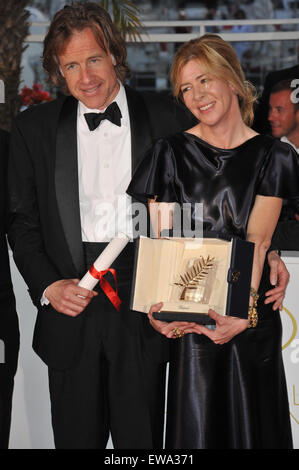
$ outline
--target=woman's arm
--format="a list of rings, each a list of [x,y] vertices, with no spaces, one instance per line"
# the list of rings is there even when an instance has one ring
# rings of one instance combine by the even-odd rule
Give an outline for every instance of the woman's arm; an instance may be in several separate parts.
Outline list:
[[[265,304],[272,303],[272,310],[282,309],[282,303],[285,296],[287,286],[289,281],[290,275],[284,263],[280,257],[279,254],[274,251],[270,251],[267,256],[268,262],[270,269],[270,279],[271,285],[276,286],[265,293],[266,298],[264,302]]]
[[[254,289],[258,290],[265,260],[266,254],[271,244],[271,239],[277,223],[281,209],[282,203],[282,199],[275,197],[270,197],[257,195],[256,197],[254,205],[250,215],[247,230],[247,240],[255,243],[253,266],[252,272],[251,285]]]

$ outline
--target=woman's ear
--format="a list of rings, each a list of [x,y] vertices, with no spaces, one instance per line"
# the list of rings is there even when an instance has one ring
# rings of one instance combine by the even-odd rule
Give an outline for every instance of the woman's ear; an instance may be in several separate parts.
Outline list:
[[[113,54],[111,54],[112,65],[115,66],[117,65],[116,62],[115,58]]]
[[[228,82],[228,84],[232,91],[237,97],[238,95],[238,93],[235,87],[232,83]]]

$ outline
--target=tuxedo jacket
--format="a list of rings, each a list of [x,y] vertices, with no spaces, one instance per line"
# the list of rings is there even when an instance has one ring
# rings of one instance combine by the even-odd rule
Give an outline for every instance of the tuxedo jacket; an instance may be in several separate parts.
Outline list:
[[[7,242],[6,238],[7,222],[7,171],[9,140],[9,135],[5,130],[0,130],[0,261],[0,340],[4,341],[5,349],[5,362],[14,374],[17,364],[17,359],[19,344],[19,335],[18,320],[16,311],[15,300],[11,278],[9,262]]]
[[[51,284],[59,279],[81,278],[86,271],[81,233],[79,202],[77,154],[77,100],[71,96],[60,98],[52,102],[33,107],[20,114],[13,122],[9,171],[10,199],[10,217],[9,240],[13,250],[15,261],[28,287],[32,299],[38,310],[33,341],[33,348],[46,364],[57,369],[65,369],[71,367],[79,360],[82,343],[82,326],[84,322],[84,313],[74,318],[56,312],[51,306],[41,307],[40,301],[43,291]],[[195,119],[172,99],[153,93],[139,93],[126,86],[131,132],[132,166],[134,170],[146,151],[156,139],[192,127]]]
[[[271,128],[268,120],[269,106],[269,102],[271,91],[274,85],[283,80],[295,79],[295,78],[299,79],[299,65],[285,69],[274,71],[269,73],[266,78],[265,81],[262,95],[260,99],[257,107],[255,111],[253,129],[262,134],[271,134]]]

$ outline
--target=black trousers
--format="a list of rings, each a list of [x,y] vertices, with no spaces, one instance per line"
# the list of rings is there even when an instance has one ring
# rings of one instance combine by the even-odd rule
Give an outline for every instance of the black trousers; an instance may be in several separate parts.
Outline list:
[[[9,439],[11,420],[12,402],[14,383],[14,377],[17,369],[19,348],[19,330],[18,319],[15,307],[15,300],[11,291],[6,295],[2,290],[0,294],[0,346],[1,350],[0,365],[0,449],[7,449],[9,444]],[[1,356],[4,351],[4,358]]]
[[[14,370],[13,372],[4,364],[0,364],[0,449],[8,449],[9,439],[11,420],[12,400],[14,384]]]
[[[117,311],[104,293],[97,287],[99,294],[82,314],[85,315],[84,350],[78,364],[72,369],[64,371],[49,369],[49,379],[54,436],[56,448],[79,449],[93,449],[106,447],[110,431],[114,447],[121,449],[162,448],[164,405],[165,373],[165,362],[160,354],[153,359],[147,347],[147,331],[151,337],[146,316],[130,310],[129,306],[133,267],[133,244],[129,244],[113,265],[117,273],[119,295],[122,301],[121,310]],[[106,244],[84,243],[87,266],[91,266]],[[112,277],[105,277],[113,285],[114,281]]]

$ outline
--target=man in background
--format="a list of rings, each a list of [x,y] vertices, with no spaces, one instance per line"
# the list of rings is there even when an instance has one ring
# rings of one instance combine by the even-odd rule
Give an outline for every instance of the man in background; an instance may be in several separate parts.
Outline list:
[[[292,80],[284,80],[279,82],[272,88],[269,103],[269,113],[268,118],[271,128],[272,135],[278,138],[282,141],[292,145],[295,150],[299,153],[299,96],[296,92],[296,88],[292,84],[296,81]]]
[[[299,79],[299,65],[295,65],[295,66],[288,68],[274,71],[269,73],[266,77],[261,97],[259,98],[259,102],[255,112],[254,118],[253,129],[262,134],[271,134],[271,128],[268,120],[269,110],[269,100],[272,88],[278,83],[282,81],[287,80]]]
[[[293,79],[279,81],[272,88],[269,101],[269,113],[268,118],[273,136],[290,145],[299,153],[299,99]],[[284,201],[280,218],[275,232],[273,236],[273,244],[282,250],[299,250],[299,200],[295,199],[290,201]]]
[[[16,372],[19,346],[19,334],[18,321],[15,304],[15,299],[12,286],[6,237],[7,223],[7,173],[8,151],[9,134],[5,130],[0,130],[0,449],[8,449],[11,418],[12,399],[14,383],[14,377]]]

